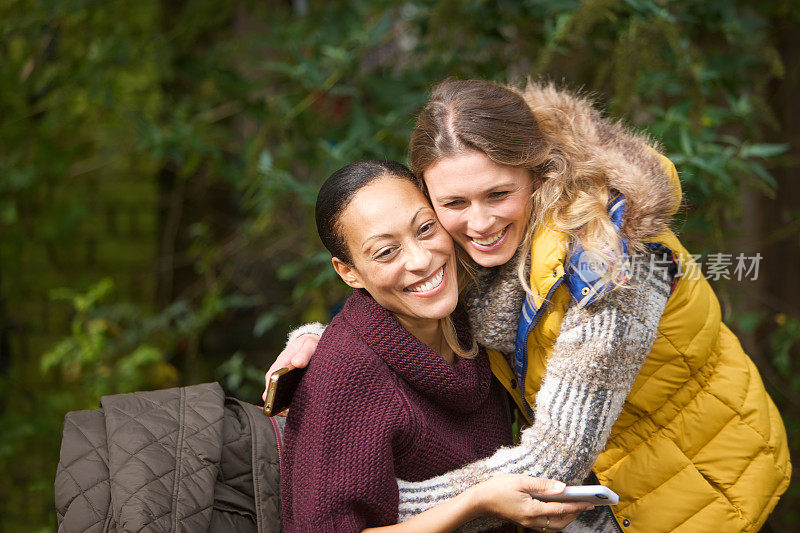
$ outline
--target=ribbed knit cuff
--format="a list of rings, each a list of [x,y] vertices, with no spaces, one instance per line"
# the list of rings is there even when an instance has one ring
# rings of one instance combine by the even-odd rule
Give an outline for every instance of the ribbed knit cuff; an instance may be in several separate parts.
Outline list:
[[[321,338],[326,326],[318,322],[311,323],[305,324],[290,332],[287,339],[287,345],[293,342],[297,338],[305,334],[314,334]]]

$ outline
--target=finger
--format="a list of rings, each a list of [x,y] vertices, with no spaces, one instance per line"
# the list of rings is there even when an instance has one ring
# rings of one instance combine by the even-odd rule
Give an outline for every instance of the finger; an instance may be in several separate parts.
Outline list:
[[[559,481],[551,479],[530,477],[525,477],[523,482],[525,490],[531,493],[536,493],[546,495],[553,495],[562,493],[567,485]]]
[[[316,349],[318,344],[319,344],[321,337],[315,335],[311,335],[307,337],[306,341],[309,345],[311,349],[311,355]]]
[[[560,518],[554,518],[537,514],[532,515],[520,523],[526,528],[536,531],[559,531],[569,524],[569,521],[564,521]]]
[[[280,368],[281,368],[285,365],[282,365],[279,359],[280,359],[280,354],[279,357],[269,368],[265,375],[265,382],[268,383],[269,379],[272,374],[273,373]]]
[[[529,519],[526,527],[538,530],[544,528],[553,531],[559,531],[565,528],[578,516],[577,514],[555,515],[549,515],[533,514]]]
[[[575,519],[580,512],[594,508],[594,506],[585,502],[571,502],[567,503],[553,502],[545,503],[537,500],[533,500],[534,504],[530,509],[526,527],[539,529],[546,526],[549,530],[557,531],[563,529]]]
[[[568,502],[564,503],[560,502],[544,502],[536,501],[539,505],[537,511],[541,514],[553,518],[559,518],[570,514],[574,514],[595,508],[592,504],[585,502]]]
[[[290,358],[291,356],[288,352],[288,348],[282,351],[278,356],[273,364],[269,368],[265,375],[265,389],[262,395],[262,400],[266,403],[267,392],[271,375],[277,370],[285,367],[290,365]]]
[[[296,340],[295,342],[285,347],[278,356],[270,369],[275,370],[289,366],[292,358],[296,352],[299,345]]]
[[[595,505],[589,502],[565,502],[561,503],[562,507],[561,512],[563,514],[577,514],[586,511],[594,509]]]
[[[291,365],[291,361],[295,351],[291,345],[285,348],[277,357],[266,373],[265,378],[268,381],[271,374],[277,370]]]
[[[569,514],[563,517],[550,517],[551,521],[549,527],[549,529],[556,531],[564,529],[573,521],[577,518],[578,514]]]
[[[303,368],[307,366],[314,352],[319,341],[319,336],[307,334],[301,337],[301,342],[296,351],[291,355],[290,362],[291,366],[298,368]]]

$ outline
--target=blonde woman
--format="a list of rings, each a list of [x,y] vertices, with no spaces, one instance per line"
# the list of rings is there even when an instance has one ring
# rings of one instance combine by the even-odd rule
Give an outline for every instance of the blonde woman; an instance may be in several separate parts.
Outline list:
[[[400,519],[408,518],[495,474],[515,472],[577,484],[597,480],[621,495],[619,506],[583,513],[566,531],[757,531],[789,483],[791,468],[783,423],[754,366],[721,319],[719,303],[705,279],[693,274],[697,265],[669,228],[682,197],[675,167],[644,138],[602,118],[588,101],[550,86],[530,83],[523,89],[477,80],[448,80],[437,86],[419,117],[410,144],[410,162],[443,227],[453,236],[475,278],[461,295],[476,340],[488,349],[492,369],[529,423],[518,446],[501,449],[491,457],[424,482],[400,482]],[[313,327],[299,331],[273,367],[305,364],[314,348]]]

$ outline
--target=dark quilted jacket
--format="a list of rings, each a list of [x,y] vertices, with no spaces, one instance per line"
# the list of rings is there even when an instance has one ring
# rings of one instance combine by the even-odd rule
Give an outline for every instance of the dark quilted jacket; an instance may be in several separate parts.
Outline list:
[[[80,532],[156,531],[161,532],[280,532],[279,459],[276,435],[279,431],[277,421],[264,416],[259,407],[224,396],[220,385],[213,383],[187,387],[102,397],[100,409],[70,412],[65,419],[60,459],[55,481],[55,499],[59,531]]]

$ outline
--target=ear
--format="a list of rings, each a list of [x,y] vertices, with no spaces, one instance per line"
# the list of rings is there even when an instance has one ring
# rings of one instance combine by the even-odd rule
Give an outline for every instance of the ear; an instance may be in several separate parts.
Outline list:
[[[364,288],[364,287],[359,274],[353,265],[351,265],[343,261],[336,257],[332,257],[332,264],[334,269],[343,281],[348,285],[354,288]]]

